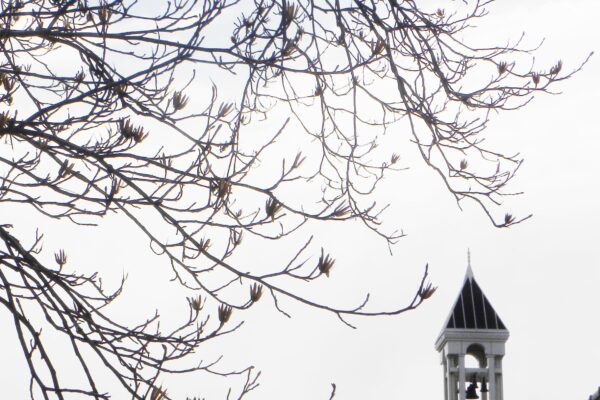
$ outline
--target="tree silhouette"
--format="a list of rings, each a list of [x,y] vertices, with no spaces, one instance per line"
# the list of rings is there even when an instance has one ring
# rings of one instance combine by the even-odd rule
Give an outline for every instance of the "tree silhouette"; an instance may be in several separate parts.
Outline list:
[[[413,1],[287,0],[141,0],[1,0],[0,17],[0,177],[0,203],[33,207],[37,221],[22,221],[20,228],[37,233],[22,243],[9,225],[0,225],[0,302],[10,314],[31,376],[31,399],[110,398],[101,376],[110,375],[134,399],[170,398],[158,383],[164,375],[200,372],[227,375],[212,364],[180,368],[178,362],[207,341],[237,329],[228,322],[232,314],[265,300],[287,316],[281,298],[330,312],[349,325],[348,317],[398,314],[416,308],[436,290],[427,281],[427,268],[413,297],[392,310],[372,309],[367,297],[343,309],[295,292],[293,283],[333,277],[335,259],[310,238],[311,221],[357,220],[391,244],[403,235],[383,228],[375,188],[388,171],[399,170],[399,149],[377,147],[383,137],[406,135],[455,200],[474,200],[497,227],[506,227],[528,219],[501,213],[499,203],[522,160],[484,146],[484,132],[491,112],[522,108],[536,92],[548,92],[551,85],[567,78],[580,68],[565,72],[560,61],[545,70],[531,64],[532,52],[518,43],[481,48],[468,45],[468,27],[485,15],[489,1],[452,4],[453,9],[429,10]],[[69,241],[55,255],[55,265],[43,261],[39,221],[49,218],[102,227],[103,218],[112,212],[124,216],[150,240],[150,249],[166,259],[182,291],[191,292],[188,318],[169,330],[160,330],[158,314],[141,323],[121,324],[105,309],[124,289],[104,290],[99,274],[81,275],[66,267]],[[295,232],[306,233],[306,240],[290,251],[287,263],[253,270],[234,256],[246,246],[244,237],[286,251],[280,239]],[[82,382],[71,382],[50,350],[54,334],[66,339],[70,349],[63,353],[81,366]],[[238,399],[256,387],[258,374],[250,368],[232,373],[245,377]]]

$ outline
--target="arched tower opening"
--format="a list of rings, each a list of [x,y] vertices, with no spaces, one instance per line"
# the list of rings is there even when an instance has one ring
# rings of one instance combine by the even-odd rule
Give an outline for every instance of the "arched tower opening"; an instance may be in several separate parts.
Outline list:
[[[465,360],[465,368],[487,368],[487,360],[486,356],[485,349],[481,344],[477,343],[473,343],[467,347],[466,351]]]

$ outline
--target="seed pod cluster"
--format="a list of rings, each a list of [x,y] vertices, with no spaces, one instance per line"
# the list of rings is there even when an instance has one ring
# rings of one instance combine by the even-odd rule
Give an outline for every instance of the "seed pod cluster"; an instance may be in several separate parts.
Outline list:
[[[329,254],[325,255],[322,249],[322,253],[320,257],[317,265],[320,272],[320,273],[325,274],[328,278],[331,268],[335,265],[335,261]]]
[[[261,298],[262,294],[262,285],[258,284],[259,283],[255,283],[251,286],[250,291],[250,298],[252,303],[256,302]]]
[[[222,303],[219,307],[218,312],[218,317],[221,324],[222,325],[229,321],[230,318],[232,314],[232,309],[229,305],[223,304]]]

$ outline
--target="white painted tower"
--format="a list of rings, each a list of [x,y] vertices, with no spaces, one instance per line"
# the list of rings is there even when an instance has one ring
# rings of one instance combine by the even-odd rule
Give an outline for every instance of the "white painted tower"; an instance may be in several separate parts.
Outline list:
[[[509,336],[509,332],[475,280],[471,269],[470,259],[462,289],[435,344],[437,350],[441,355],[441,361],[444,371],[444,382],[445,400],[463,400],[470,399],[493,400],[503,400],[502,375],[502,359],[505,353],[505,343]],[[476,360],[474,367],[465,365],[465,359],[471,356]]]

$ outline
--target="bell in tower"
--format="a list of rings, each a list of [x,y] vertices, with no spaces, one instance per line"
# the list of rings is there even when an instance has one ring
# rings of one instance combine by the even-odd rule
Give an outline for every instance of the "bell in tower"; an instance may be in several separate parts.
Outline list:
[[[444,371],[444,382],[445,400],[465,400],[470,399],[493,400],[503,400],[502,379],[502,361],[505,351],[505,343],[509,336],[509,332],[475,280],[469,264],[467,270],[462,289],[435,344],[437,350],[441,355],[441,361]],[[467,367],[464,360],[468,356],[474,357],[477,365]]]

